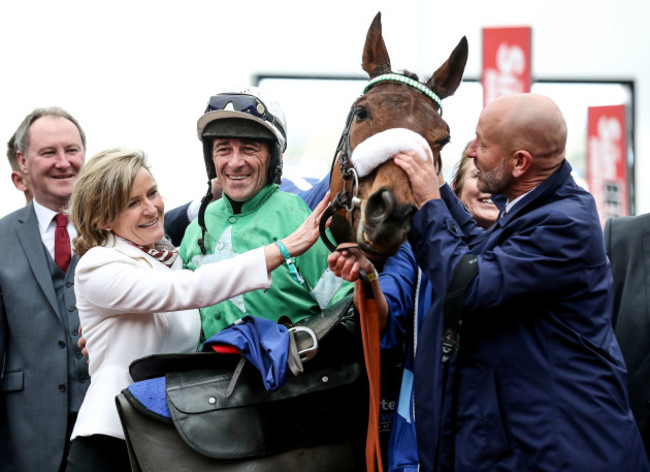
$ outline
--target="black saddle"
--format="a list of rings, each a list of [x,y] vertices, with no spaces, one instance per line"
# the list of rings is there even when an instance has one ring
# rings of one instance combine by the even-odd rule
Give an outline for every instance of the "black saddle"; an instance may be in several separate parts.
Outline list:
[[[165,376],[167,403],[171,420],[150,412],[126,388],[116,399],[134,471],[196,470],[243,471],[284,471],[301,469],[319,471],[365,470],[363,454],[367,419],[367,387],[361,342],[350,297],[330,309],[301,323],[314,333],[318,343],[318,353],[302,365],[298,376],[290,376],[285,384],[277,391],[267,391],[257,370],[249,363],[242,363],[239,355],[214,353],[172,354],[150,356],[134,361],[129,371],[135,381]],[[313,336],[296,329],[294,339],[298,352],[313,351]]]

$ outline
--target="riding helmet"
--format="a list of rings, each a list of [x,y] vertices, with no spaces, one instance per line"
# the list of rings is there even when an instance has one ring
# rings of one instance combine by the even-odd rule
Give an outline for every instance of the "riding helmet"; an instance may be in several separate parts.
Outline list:
[[[286,123],[284,113],[279,104],[266,95],[263,91],[256,87],[249,87],[241,91],[221,93],[210,97],[204,113],[199,119],[197,125],[197,134],[203,145],[203,151],[207,174],[210,180],[216,177],[216,171],[212,157],[213,138],[247,138],[268,141],[270,145],[270,159],[267,177],[269,183],[280,183],[282,171],[282,161],[281,157],[287,146]]]

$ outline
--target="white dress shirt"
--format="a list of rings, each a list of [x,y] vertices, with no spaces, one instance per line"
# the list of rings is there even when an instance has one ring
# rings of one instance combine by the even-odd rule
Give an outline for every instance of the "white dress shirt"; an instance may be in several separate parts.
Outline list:
[[[56,222],[53,220],[58,213],[40,204],[34,198],[33,200],[35,213],[38,221],[38,225],[42,241],[54,261],[54,259]],[[77,236],[77,232],[73,225],[68,221],[67,227],[71,244],[71,254],[74,254],[72,243],[73,239]]]

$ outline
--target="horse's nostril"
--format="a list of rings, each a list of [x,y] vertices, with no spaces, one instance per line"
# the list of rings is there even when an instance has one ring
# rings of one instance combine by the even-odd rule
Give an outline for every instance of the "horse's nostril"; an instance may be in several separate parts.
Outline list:
[[[382,188],[371,196],[368,200],[365,211],[366,220],[373,224],[378,224],[390,217],[395,206],[396,201],[394,196],[391,191],[385,188]]]

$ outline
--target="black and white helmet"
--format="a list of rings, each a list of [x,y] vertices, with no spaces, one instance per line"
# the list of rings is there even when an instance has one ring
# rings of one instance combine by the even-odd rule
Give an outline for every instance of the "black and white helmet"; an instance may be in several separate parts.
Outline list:
[[[201,229],[201,235],[198,244],[202,254],[206,255],[205,236],[207,229],[205,223],[205,210],[212,199],[211,180],[217,177],[216,170],[212,157],[213,142],[215,138],[245,138],[269,141],[270,157],[266,182],[280,184],[282,172],[282,153],[286,150],[287,142],[285,115],[278,103],[271,99],[257,87],[249,87],[241,91],[221,93],[210,97],[204,113],[197,122],[197,134],[203,145],[203,151],[208,179],[208,190],[201,203],[198,216],[198,222]]]
[[[216,171],[212,158],[212,146],[214,138],[247,138],[270,141],[270,159],[268,173],[268,182],[280,184],[282,170],[282,161],[281,157],[287,146],[286,129],[286,122],[284,113],[279,104],[266,95],[263,91],[256,87],[249,87],[241,91],[221,93],[210,97],[204,113],[197,122],[197,134],[203,145],[204,157],[208,179],[216,178]]]

